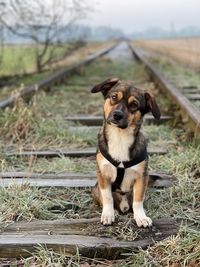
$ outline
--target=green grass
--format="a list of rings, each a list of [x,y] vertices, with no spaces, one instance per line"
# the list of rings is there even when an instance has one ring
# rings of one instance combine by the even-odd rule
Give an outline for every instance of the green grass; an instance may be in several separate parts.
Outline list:
[[[48,210],[50,203],[46,197],[46,193],[43,192],[37,188],[30,188],[28,185],[18,186],[13,183],[12,187],[6,189],[2,187],[0,189],[0,201],[1,205],[0,210],[0,222],[2,227],[8,223],[12,221],[25,220],[29,220],[33,218],[49,219],[53,219],[53,217]]]
[[[62,116],[58,115],[55,117],[48,117],[44,118],[40,117],[38,113],[34,109],[30,109],[25,105],[20,105],[11,110],[10,109],[4,112],[0,112],[2,115],[0,119],[0,131],[3,137],[0,142],[2,150],[8,149],[8,147],[16,149],[24,148],[29,149],[48,149],[72,147],[78,147],[95,146],[97,138],[97,132],[94,128],[87,131],[80,131],[74,127],[74,131],[71,127],[70,129],[70,124],[66,122]]]
[[[36,187],[29,187],[28,182],[22,186],[16,185],[14,181],[11,186],[7,188],[1,187],[0,190],[0,231],[9,224],[15,221],[25,220],[28,221],[34,219],[42,219],[49,220],[65,218],[67,219],[71,218],[75,219],[82,218],[89,218],[96,217],[95,206],[90,195],[90,189],[64,188],[57,188],[55,191],[55,188],[48,188],[40,189]],[[86,211],[85,207],[89,207]],[[93,210],[95,212],[90,212]],[[97,214],[100,216],[100,213]]]
[[[33,158],[35,159],[25,157],[21,157],[19,162],[19,158],[12,156],[14,157],[9,157],[1,156],[0,159],[0,167],[2,171],[17,171],[36,172],[40,173],[49,172],[59,172],[57,173],[66,172],[87,173],[95,172],[95,161],[90,159],[84,158],[85,159],[61,157],[52,159],[40,158]]]
[[[4,47],[3,54],[3,61],[1,67],[1,75],[8,75],[21,74],[33,72],[35,71],[35,49],[33,45],[7,45]],[[56,48],[55,52],[55,56],[58,56],[64,53],[69,46],[67,43],[64,47],[60,47]],[[46,55],[45,60],[47,59],[50,53],[50,48],[49,48]]]

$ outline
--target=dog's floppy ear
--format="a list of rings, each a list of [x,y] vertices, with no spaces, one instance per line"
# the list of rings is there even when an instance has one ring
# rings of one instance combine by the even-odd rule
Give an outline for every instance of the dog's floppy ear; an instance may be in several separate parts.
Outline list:
[[[160,110],[157,104],[155,99],[150,93],[146,92],[145,91],[146,107],[146,113],[148,112],[152,112],[152,113],[154,117],[154,118],[159,120],[161,115]]]
[[[91,89],[91,93],[96,93],[101,91],[104,96],[105,97],[110,89],[120,80],[117,78],[111,78],[109,79],[108,79],[101,83],[95,86]]]

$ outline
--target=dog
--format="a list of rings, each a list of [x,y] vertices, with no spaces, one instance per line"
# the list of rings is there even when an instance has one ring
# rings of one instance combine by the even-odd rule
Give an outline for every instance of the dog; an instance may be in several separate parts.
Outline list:
[[[138,227],[149,227],[153,224],[151,218],[147,217],[144,210],[143,205],[146,190],[149,182],[148,170],[147,141],[141,129],[143,118],[146,113],[151,112],[155,119],[160,119],[160,110],[154,97],[148,92],[138,88],[130,81],[121,81],[117,78],[110,78],[92,88],[91,92],[94,93],[102,92],[105,101],[103,109],[104,113],[103,125],[98,136],[98,146],[96,156],[96,164],[97,184],[92,190],[92,195],[95,202],[103,206],[101,217],[101,223],[104,225],[110,225],[115,221],[114,208],[123,213],[127,213],[131,207],[133,210],[134,218]]]

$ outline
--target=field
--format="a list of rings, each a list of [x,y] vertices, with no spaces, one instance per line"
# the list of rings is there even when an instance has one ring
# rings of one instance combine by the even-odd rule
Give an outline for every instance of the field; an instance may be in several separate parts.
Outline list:
[[[144,48],[159,54],[163,55],[181,63],[185,65],[183,66],[188,66],[193,68],[196,70],[200,70],[200,38],[184,38],[180,39],[176,39],[154,40],[145,40],[133,42],[136,47]]]
[[[35,58],[34,53],[35,53],[35,49],[34,45],[13,45],[5,44],[3,49],[0,53],[0,57],[2,57],[2,60],[0,64],[0,77],[3,76],[21,75],[25,74],[34,73],[36,70]],[[55,64],[47,65],[45,69],[47,69],[50,67],[56,67],[66,65],[67,62],[72,63],[71,61],[74,61],[74,55],[73,44],[66,43],[61,47],[57,47],[54,52],[54,57],[62,59]],[[92,50],[98,46],[100,47],[103,44],[99,43],[91,43],[86,45],[86,47],[79,48],[79,59],[81,54],[84,57],[88,49]],[[48,57],[52,48],[51,46],[47,52],[44,59],[45,61]],[[63,58],[62,55],[66,55]]]
[[[3,50],[3,54],[1,66],[1,75],[7,75],[18,74],[31,73],[35,71],[35,59],[34,52],[35,54],[35,49],[33,45],[5,45]],[[55,53],[55,57],[63,54],[70,47],[67,45],[64,46],[56,49]],[[47,57],[50,52],[50,48],[47,54]]]

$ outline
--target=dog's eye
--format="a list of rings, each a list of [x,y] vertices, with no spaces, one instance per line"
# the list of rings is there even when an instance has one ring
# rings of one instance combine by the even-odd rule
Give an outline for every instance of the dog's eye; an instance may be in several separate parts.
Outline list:
[[[130,105],[131,110],[136,110],[138,107],[138,103],[135,101],[133,101]]]
[[[117,100],[117,96],[116,95],[112,95],[111,98],[114,102],[115,101]]]

